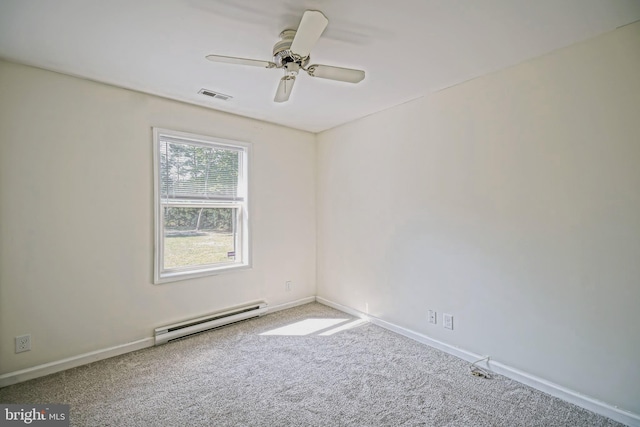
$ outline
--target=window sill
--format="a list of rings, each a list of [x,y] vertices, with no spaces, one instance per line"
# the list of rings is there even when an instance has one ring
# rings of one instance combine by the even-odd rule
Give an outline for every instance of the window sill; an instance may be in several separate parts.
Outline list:
[[[231,265],[227,265],[210,268],[197,269],[185,271],[170,271],[159,274],[154,277],[154,284],[158,285],[161,284],[209,276],[213,276],[226,273],[242,270],[246,270],[251,268],[251,264],[235,264]]]

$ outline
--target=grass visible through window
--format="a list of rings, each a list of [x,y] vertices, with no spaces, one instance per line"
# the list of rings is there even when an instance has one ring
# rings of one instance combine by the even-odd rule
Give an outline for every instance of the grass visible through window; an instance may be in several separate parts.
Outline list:
[[[167,269],[189,266],[203,265],[233,261],[234,257],[229,255],[234,249],[234,238],[233,233],[200,231],[196,233],[192,232],[188,233],[166,233],[164,244],[164,267]]]

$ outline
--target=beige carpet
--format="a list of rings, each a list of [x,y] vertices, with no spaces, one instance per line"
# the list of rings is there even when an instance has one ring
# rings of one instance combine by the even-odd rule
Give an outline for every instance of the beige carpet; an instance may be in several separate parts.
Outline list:
[[[1,389],[0,403],[66,403],[71,405],[71,426],[445,426],[616,426],[620,424],[500,376],[488,380],[471,376],[466,362],[368,323],[360,324],[351,316],[319,304],[313,303],[230,326],[162,346],[142,350]]]

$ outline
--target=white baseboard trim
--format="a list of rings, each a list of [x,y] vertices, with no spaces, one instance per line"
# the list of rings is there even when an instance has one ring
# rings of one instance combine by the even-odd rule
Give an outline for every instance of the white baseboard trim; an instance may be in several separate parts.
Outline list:
[[[317,301],[315,296],[311,296],[290,302],[277,305],[273,306],[268,305],[268,309],[266,314],[267,314],[283,310]]]
[[[632,427],[640,427],[640,414],[633,413],[577,392],[496,361],[491,360],[483,366],[498,374],[504,376],[568,402]],[[316,301],[320,303],[360,318],[366,319],[374,324],[450,354],[472,363],[486,356],[470,352],[434,339],[422,334],[340,304],[321,297],[316,297]]]
[[[633,413],[582,394],[502,363],[491,360],[485,367],[494,372],[576,405],[632,427],[640,427],[640,414]],[[153,346],[155,340],[150,337],[128,343],[87,353],[9,373],[0,375],[0,387],[4,387],[112,357]],[[316,301],[351,315],[368,320],[374,324],[445,352],[470,362],[476,361],[484,356],[439,341],[422,334],[329,300],[319,297],[312,296],[290,302],[269,307],[267,314],[295,307]]]
[[[51,362],[25,369],[0,375],[0,388],[48,375],[101,360],[138,350],[154,346],[154,338],[150,337],[129,343],[95,351]],[[267,314],[291,308],[316,301],[315,295],[290,302],[273,306],[268,306]]]
[[[3,387],[37,378],[90,363],[134,351],[153,346],[154,342],[154,338],[150,337],[132,342],[104,349],[94,351],[25,369],[0,375],[0,387]]]

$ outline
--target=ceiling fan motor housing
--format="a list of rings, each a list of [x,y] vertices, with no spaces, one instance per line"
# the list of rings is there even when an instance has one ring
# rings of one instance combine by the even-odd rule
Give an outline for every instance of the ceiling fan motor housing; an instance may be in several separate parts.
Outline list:
[[[310,56],[303,58],[293,53],[290,49],[291,45],[296,34],[296,30],[287,29],[281,32],[280,37],[282,39],[275,44],[273,50],[274,62],[278,68],[286,67],[287,64],[292,63],[297,63],[302,68],[306,67],[310,61]]]

